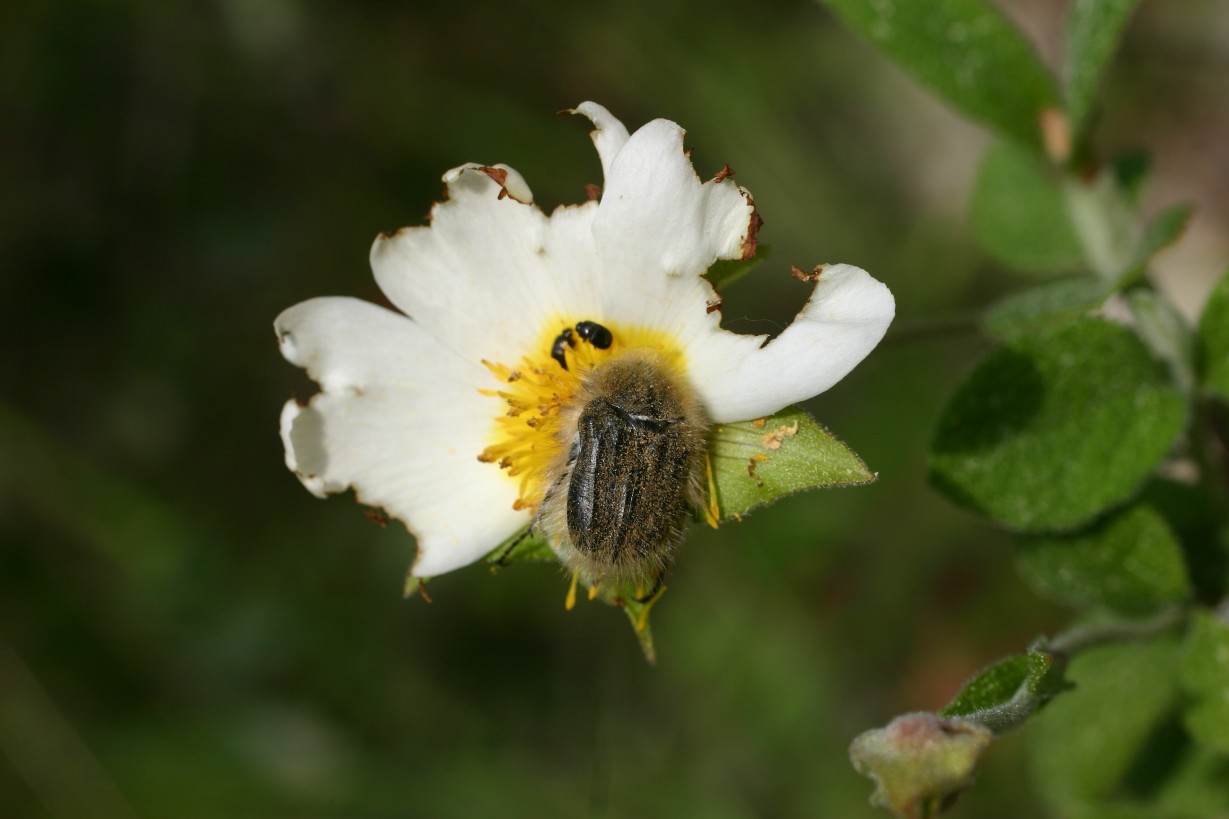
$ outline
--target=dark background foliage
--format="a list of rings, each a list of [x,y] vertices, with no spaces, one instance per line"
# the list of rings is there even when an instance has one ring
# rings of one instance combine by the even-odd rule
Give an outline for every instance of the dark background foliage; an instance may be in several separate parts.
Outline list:
[[[974,670],[1063,622],[1016,577],[1008,538],[957,510],[925,485],[925,454],[943,398],[989,342],[975,330],[972,310],[1021,284],[974,249],[965,206],[985,135],[941,106],[818,7],[808,2],[502,2],[325,4],[316,0],[209,1],[21,0],[0,10],[0,605],[0,810],[16,817],[149,816],[871,816],[869,785],[850,769],[845,751],[852,736],[902,711],[942,706]],[[563,612],[564,579],[549,567],[473,568],[434,581],[431,605],[399,596],[413,543],[396,524],[381,530],[344,498],[320,504],[285,470],[276,430],[280,403],[311,385],[278,355],[270,322],[284,306],[321,294],[380,298],[365,262],[375,232],[422,221],[445,170],[464,161],[505,162],[523,172],[544,207],[579,200],[601,173],[582,122],[553,114],[586,98],[601,101],[632,127],[658,115],[683,123],[702,175],[729,163],[757,197],[774,257],[727,295],[728,328],[771,333],[791,317],[804,295],[788,266],[845,260],[867,268],[895,291],[900,317],[885,343],[845,381],[807,406],[881,474],[875,486],[795,496],[721,531],[694,530],[655,619],[660,664],[648,668],[621,614],[595,604]],[[1149,202],[1194,201],[1201,209],[1184,242],[1162,259],[1163,286],[1193,312],[1226,254],[1229,72],[1223,2],[1158,0],[1142,5],[1110,74],[1099,134],[1107,150],[1140,144],[1157,158]],[[1018,735],[998,742],[957,816],[1036,816]],[[1063,2],[1005,4],[1050,59]]]

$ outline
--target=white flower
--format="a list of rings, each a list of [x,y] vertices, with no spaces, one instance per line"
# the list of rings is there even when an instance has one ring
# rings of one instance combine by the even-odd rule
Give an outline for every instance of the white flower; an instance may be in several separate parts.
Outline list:
[[[588,101],[575,110],[590,119],[606,182],[600,199],[543,214],[521,176],[506,166],[465,165],[445,173],[448,200],[433,207],[429,224],[378,236],[370,260],[379,286],[402,314],[347,297],[314,298],[284,311],[274,323],[282,354],[306,370],[322,389],[306,406],[287,402],[280,420],[288,467],[318,496],[353,488],[359,500],[403,521],[419,543],[413,575],[426,578],[471,564],[527,525],[544,498],[544,470],[559,452],[558,419],[588,367],[638,348],[651,348],[694,393],[709,421],[720,424],[765,416],[831,388],[877,345],[895,313],[889,289],[859,268],[837,263],[824,267],[808,303],[776,340],[721,330],[716,293],[702,275],[718,259],[750,258],[759,222],[750,194],[724,175],[701,183],[683,149],[683,130],[673,122],[657,119],[631,134],[605,108]],[[566,352],[575,365],[565,370],[550,355],[561,331],[587,319],[610,329],[615,343],[604,351],[583,343]]]

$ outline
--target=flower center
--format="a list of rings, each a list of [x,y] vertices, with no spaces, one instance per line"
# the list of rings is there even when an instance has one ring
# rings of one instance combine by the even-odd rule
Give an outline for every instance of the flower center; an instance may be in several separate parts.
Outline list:
[[[484,365],[501,383],[500,388],[479,390],[482,394],[499,397],[506,407],[506,412],[494,420],[493,441],[478,457],[480,461],[496,464],[512,479],[518,481],[518,497],[512,507],[536,512],[545,494],[549,469],[558,455],[571,441],[566,442],[560,415],[576,398],[589,374],[596,368],[633,350],[648,349],[656,351],[667,366],[682,372],[684,363],[682,352],[668,336],[657,331],[619,325],[605,325],[612,338],[604,349],[574,333],[572,339],[561,343],[562,331],[593,322],[570,322],[561,320],[548,324],[533,352],[523,357],[517,366],[483,360]]]

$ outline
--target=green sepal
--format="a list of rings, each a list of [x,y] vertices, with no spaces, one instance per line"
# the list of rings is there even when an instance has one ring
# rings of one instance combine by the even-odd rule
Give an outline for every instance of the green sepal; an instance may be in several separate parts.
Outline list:
[[[755,509],[787,495],[810,489],[868,484],[877,478],[854,452],[802,409],[791,406],[767,418],[716,425],[710,450],[711,477],[720,520],[737,519]]]
[[[721,292],[726,288],[738,281],[771,256],[772,252],[771,244],[766,243],[759,243],[756,247],[756,253],[749,259],[719,260],[709,267],[704,276],[716,291]]]
[[[1224,754],[1229,754],[1229,623],[1212,612],[1204,610],[1194,615],[1184,643],[1180,671],[1181,684],[1188,699],[1183,712],[1183,722],[1194,739],[1209,748]]]
[[[405,578],[403,586],[403,598],[408,599],[416,595],[420,596],[425,600],[429,600],[425,588],[429,578],[420,578],[412,574],[412,571],[408,571]]]
[[[845,22],[956,107],[986,123],[1021,144],[1040,150],[1038,120],[1042,110],[1055,106],[1056,93],[1052,79],[1021,32],[986,0],[934,0],[925,3],[914,0],[821,0]]]
[[[1056,694],[1068,687],[1064,676],[1065,660],[1060,656],[1035,648],[1027,653],[1006,658],[984,669],[968,681],[952,701],[938,713],[945,717],[956,717],[983,725],[997,733],[1016,726],[1029,717]]]
[[[1069,536],[1021,537],[1018,567],[1023,577],[1038,593],[1055,601],[1080,609],[1101,609],[1129,616],[1151,614],[1185,601],[1190,597],[1190,586],[1180,544],[1164,518],[1149,505],[1137,504],[1102,520],[1085,530]]]
[[[1204,309],[1198,328],[1199,364],[1201,382],[1207,390],[1222,400],[1229,401],[1229,271],[1215,286]]]
[[[646,590],[627,586],[606,585],[597,587],[594,597],[608,605],[622,608],[629,620],[646,660],[651,664],[656,663],[656,655],[649,615],[651,608],[660,600],[666,589],[664,585],[657,589],[649,599],[643,599]]]
[[[530,526],[526,526],[510,537],[487,555],[486,560],[494,570],[515,563],[553,563],[559,560],[544,536],[536,532],[530,532]]]
[[[996,261],[1015,271],[1042,276],[1081,271],[1085,266],[1083,250],[1069,217],[1058,172],[1039,158],[1010,143],[999,142],[988,149],[979,167],[970,205],[971,222],[975,237],[984,251]]]
[[[954,501],[1014,530],[1032,532],[1072,531],[1109,509],[1130,499],[1166,455],[1186,425],[1188,407],[1186,396],[1172,384],[1168,374],[1131,330],[1103,320],[1087,318],[1011,338],[989,354],[957,389],[940,417],[931,453],[930,472],[932,483]]]
[[[638,600],[644,590],[607,585],[602,585],[593,590],[593,598],[624,610],[630,620],[646,659],[653,664],[656,658],[651,628],[648,619],[649,610],[664,591],[664,585],[650,601]],[[527,526],[506,540],[485,557],[493,573],[506,566],[518,563],[558,563],[558,557],[551,548],[547,539]],[[407,596],[418,590],[418,578],[408,578],[406,589]],[[582,587],[576,592],[578,599],[588,596]],[[584,600],[575,600],[578,605]]]
[[[1048,282],[1007,296],[988,309],[981,320],[987,331],[1001,339],[1036,329],[1040,325],[1067,322],[1081,318],[1103,303],[1112,291],[1100,280],[1086,276],[1077,276]]]

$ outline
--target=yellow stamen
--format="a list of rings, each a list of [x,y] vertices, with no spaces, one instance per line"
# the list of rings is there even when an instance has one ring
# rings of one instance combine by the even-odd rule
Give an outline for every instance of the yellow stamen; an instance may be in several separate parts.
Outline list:
[[[481,362],[499,383],[496,387],[478,389],[480,394],[500,400],[493,415],[493,443],[475,455],[480,461],[496,465],[511,479],[517,481],[517,496],[513,508],[536,513],[545,495],[548,472],[565,445],[560,413],[571,404],[582,385],[583,378],[590,370],[626,350],[644,348],[656,350],[669,362],[681,370],[685,363],[681,353],[668,337],[660,333],[639,328],[607,324],[615,340],[607,350],[578,339],[575,347],[564,347],[566,369],[549,355],[561,331],[585,319],[601,321],[597,316],[576,316],[548,321],[530,355],[523,356],[515,366],[487,360]]]
[[[567,594],[565,598],[565,610],[571,611],[575,605],[579,574],[579,569],[573,571]]]
[[[708,503],[705,511],[706,523],[712,528],[718,528],[720,517],[720,510],[718,504],[714,472],[710,454],[705,453],[705,462],[708,491]]]

